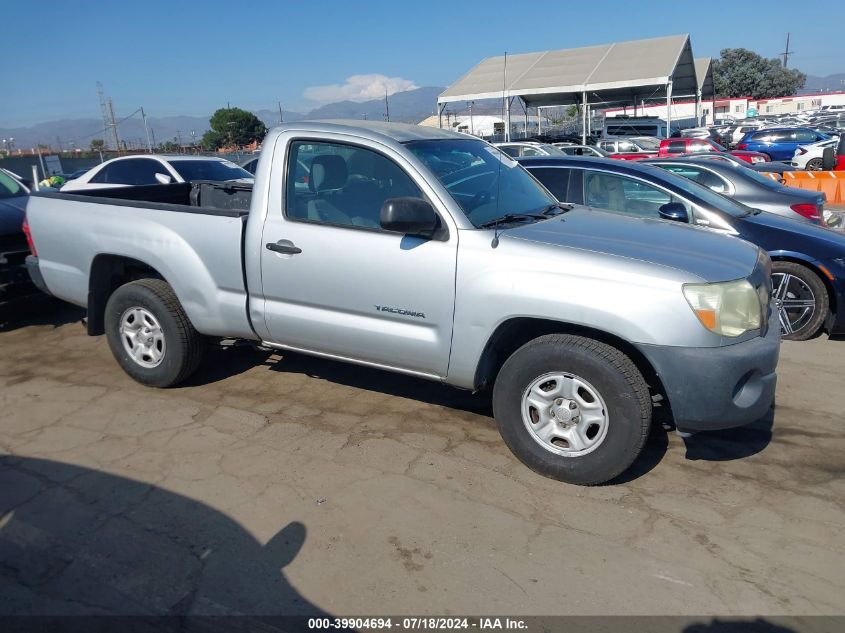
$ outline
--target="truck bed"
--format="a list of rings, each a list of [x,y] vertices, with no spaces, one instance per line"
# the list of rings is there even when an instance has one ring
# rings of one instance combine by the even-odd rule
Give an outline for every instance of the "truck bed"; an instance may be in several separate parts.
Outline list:
[[[197,206],[204,190],[195,183],[96,189],[79,195],[57,192],[39,192],[32,195],[27,206],[27,219],[35,236],[39,267],[48,291],[62,299],[86,307],[92,270],[110,258],[137,260],[152,268],[171,285],[195,328],[205,335],[255,338],[247,313],[247,291],[243,265],[243,239],[248,209]]]

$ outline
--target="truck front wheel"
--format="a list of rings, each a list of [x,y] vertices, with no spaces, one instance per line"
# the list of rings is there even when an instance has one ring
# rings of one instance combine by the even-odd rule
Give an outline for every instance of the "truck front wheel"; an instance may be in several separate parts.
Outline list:
[[[648,435],[651,421],[651,401],[649,391],[642,374],[628,357],[617,349],[601,342],[581,336],[554,334],[537,338],[524,345],[507,359],[496,378],[493,394],[494,415],[503,439],[515,455],[527,466],[541,475],[574,484],[591,485],[605,483],[625,471],[640,453]]]
[[[203,349],[203,338],[193,327],[169,284],[159,279],[142,279],[125,284],[114,291],[108,300],[105,311],[105,328],[108,341],[113,354],[126,373],[140,383],[155,387],[168,387],[182,382],[194,372],[200,361]]]

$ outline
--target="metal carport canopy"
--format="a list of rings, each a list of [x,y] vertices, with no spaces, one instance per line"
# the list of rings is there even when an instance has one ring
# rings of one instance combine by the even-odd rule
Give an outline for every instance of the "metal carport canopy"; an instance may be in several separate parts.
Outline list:
[[[438,96],[438,104],[485,99],[519,97],[529,106],[567,105],[582,102],[584,94],[591,103],[632,102],[636,100],[695,96],[699,86],[688,33],[657,38],[577,48],[486,58]]]

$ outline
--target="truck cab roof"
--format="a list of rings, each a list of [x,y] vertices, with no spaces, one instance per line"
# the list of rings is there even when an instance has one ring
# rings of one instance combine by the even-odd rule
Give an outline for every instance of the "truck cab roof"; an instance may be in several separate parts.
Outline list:
[[[272,129],[270,135],[277,136],[282,133],[292,131],[350,133],[359,136],[367,136],[371,138],[387,138],[395,142],[402,143],[410,141],[446,139],[475,139],[476,137],[454,131],[411,124],[375,121],[347,119],[335,120],[298,121],[283,124]]]

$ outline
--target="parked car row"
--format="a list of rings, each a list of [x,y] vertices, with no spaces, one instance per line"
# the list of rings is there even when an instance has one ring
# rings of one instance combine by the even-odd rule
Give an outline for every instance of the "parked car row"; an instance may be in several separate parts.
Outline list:
[[[815,335],[825,323],[831,335],[845,332],[845,281],[845,235],[820,226],[819,201],[798,197],[790,209],[774,200],[766,204],[765,194],[736,167],[721,168],[718,161],[662,159],[637,163],[585,158],[546,158],[520,159],[521,163],[560,200],[625,215],[656,219],[668,219],[740,237],[766,250],[772,259],[776,302],[781,333],[787,339],[804,340]],[[760,204],[777,213],[762,212]],[[741,201],[754,201],[755,207],[748,206]],[[785,196],[794,195],[792,190],[779,193]]]

